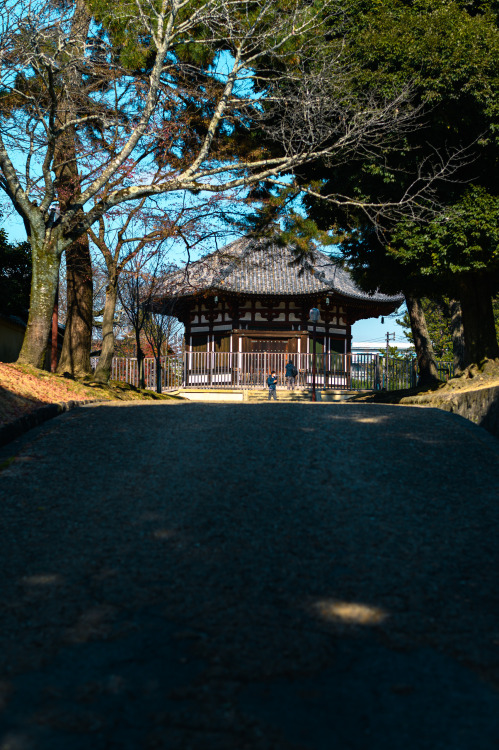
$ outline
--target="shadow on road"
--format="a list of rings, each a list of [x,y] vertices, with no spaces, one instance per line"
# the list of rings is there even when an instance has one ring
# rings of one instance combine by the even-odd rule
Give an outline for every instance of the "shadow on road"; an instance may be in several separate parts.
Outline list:
[[[499,452],[492,438],[458,418],[440,412],[373,405],[243,405],[155,404],[86,408],[57,419],[24,444],[18,461],[5,471],[2,506],[7,534],[0,552],[5,584],[2,615],[1,750],[143,748],[269,748],[327,750],[334,748],[490,750],[499,742],[497,546],[494,533],[499,517],[495,482]]]

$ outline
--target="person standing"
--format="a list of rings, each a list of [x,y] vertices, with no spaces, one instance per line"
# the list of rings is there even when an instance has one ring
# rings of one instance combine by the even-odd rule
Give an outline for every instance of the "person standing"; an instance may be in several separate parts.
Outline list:
[[[274,370],[267,379],[267,383],[269,391],[268,400],[272,399],[276,400],[276,392],[277,378]]]
[[[287,386],[287,390],[295,390],[295,385],[296,378],[298,371],[296,367],[292,361],[290,357],[285,367],[285,374]]]

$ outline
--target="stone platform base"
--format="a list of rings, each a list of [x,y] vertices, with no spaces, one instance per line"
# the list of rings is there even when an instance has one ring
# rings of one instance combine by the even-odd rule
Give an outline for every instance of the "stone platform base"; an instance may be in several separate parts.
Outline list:
[[[242,402],[244,399],[244,395],[243,391],[222,390],[184,389],[180,389],[174,394],[191,401],[214,402]]]
[[[268,400],[268,389],[260,389],[231,390],[227,389],[187,389],[178,389],[174,394],[191,401],[208,402],[262,402]],[[346,401],[357,395],[371,392],[369,391],[324,390],[316,389],[316,401],[339,402]],[[311,390],[300,389],[290,390],[281,387],[277,389],[277,400],[288,402],[311,402],[312,398]]]

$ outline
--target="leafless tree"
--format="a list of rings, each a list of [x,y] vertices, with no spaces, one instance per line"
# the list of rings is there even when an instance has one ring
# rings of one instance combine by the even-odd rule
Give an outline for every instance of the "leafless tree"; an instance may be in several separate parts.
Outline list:
[[[121,276],[117,285],[117,291],[121,305],[135,337],[139,387],[145,389],[144,366],[144,353],[142,347],[142,335],[146,319],[145,309],[150,301],[150,295],[154,293],[154,286],[146,269],[146,265],[149,258],[143,254],[138,254],[133,259],[126,271]],[[154,270],[151,277],[156,278]]]
[[[155,297],[160,290],[164,294],[165,278],[172,269],[168,267],[154,269],[154,274],[148,276],[148,293],[147,293],[149,308],[145,310],[144,335],[152,350],[156,363],[156,389],[158,393],[162,393],[162,368],[161,357],[170,355],[170,342],[177,340],[183,326],[175,316],[175,301],[170,297],[168,303],[163,300],[161,304]]]
[[[120,297],[119,286],[122,275],[126,276],[123,288],[137,285],[139,276],[143,280],[143,270],[146,266],[157,269],[154,278],[168,265],[168,257],[173,245],[184,247],[188,257],[193,248],[203,242],[223,236],[224,230],[220,214],[224,213],[225,195],[214,194],[212,198],[201,201],[187,201],[185,195],[178,201],[170,200],[165,207],[160,201],[148,201],[144,198],[131,206],[119,206],[98,219],[98,230],[89,227],[89,236],[105,262],[105,300],[102,306],[101,321],[102,349],[94,376],[95,381],[105,383],[109,380],[115,347],[116,306]],[[234,196],[229,196],[233,209]],[[126,294],[130,298],[130,288]]]
[[[182,326],[174,316],[174,301],[164,302],[162,298],[164,292],[165,280],[174,268],[170,265],[163,262],[161,256],[152,257],[146,252],[138,252],[131,260],[121,274],[118,284],[118,295],[123,310],[134,335],[139,378],[139,387],[145,388],[144,360],[145,356],[142,346],[144,339],[149,345],[156,361],[157,391],[161,393],[161,357],[168,354],[168,343],[178,335]]]

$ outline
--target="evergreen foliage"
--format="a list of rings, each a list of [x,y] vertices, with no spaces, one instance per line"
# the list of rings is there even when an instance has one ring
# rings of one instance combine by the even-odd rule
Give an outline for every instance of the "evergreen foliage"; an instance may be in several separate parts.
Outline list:
[[[424,312],[427,326],[433,348],[437,359],[445,361],[453,361],[453,355],[452,338],[450,324],[450,316],[445,301],[435,301],[424,297],[421,301]],[[409,316],[407,311],[401,319],[396,322],[404,327],[404,334],[409,341],[414,345],[414,339],[412,334]]]
[[[0,230],[0,313],[7,315],[15,315],[26,320],[29,306],[31,279],[31,249],[29,243],[9,244],[4,230]]]
[[[480,337],[478,296],[490,301],[499,288],[498,222],[499,186],[496,179],[499,157],[499,36],[497,3],[424,0],[414,2],[366,0],[358,4],[350,17],[346,41],[355,69],[353,84],[360,91],[378,90],[389,96],[403,85],[411,86],[413,107],[422,107],[420,126],[407,134],[395,149],[388,144],[383,155],[355,154],[347,165],[331,166],[324,162],[300,170],[303,181],[322,179],[320,193],[330,193],[332,184],[342,184],[345,194],[356,194],[361,201],[394,202],[402,191],[417,189],[424,166],[433,162],[438,173],[438,162],[451,153],[457,155],[457,170],[452,180],[434,180],[431,193],[418,202],[413,213],[390,218],[349,205],[329,204],[309,195],[304,201],[309,215],[319,226],[343,235],[340,247],[358,282],[368,290],[404,291],[420,297],[452,296],[462,300],[469,362],[498,353],[491,335]],[[482,326],[489,326],[493,318],[481,308]]]

